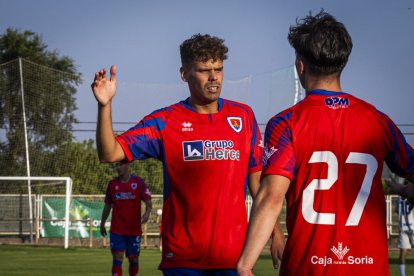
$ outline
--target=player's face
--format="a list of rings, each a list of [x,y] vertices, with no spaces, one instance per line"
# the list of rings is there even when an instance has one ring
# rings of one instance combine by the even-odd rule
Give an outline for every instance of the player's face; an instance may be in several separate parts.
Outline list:
[[[184,81],[188,82],[191,98],[192,103],[198,105],[205,105],[210,104],[217,101],[220,96],[223,77],[223,61],[219,60],[214,61],[210,60],[205,62],[196,62],[187,68],[181,67],[181,76]]]
[[[128,171],[128,166],[130,166],[126,163],[117,163],[116,162],[115,167],[119,176],[121,176],[125,175]]]

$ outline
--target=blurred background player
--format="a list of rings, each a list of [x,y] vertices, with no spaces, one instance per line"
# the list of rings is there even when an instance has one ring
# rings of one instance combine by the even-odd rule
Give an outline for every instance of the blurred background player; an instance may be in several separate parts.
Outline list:
[[[398,248],[400,249],[399,256],[400,275],[405,276],[406,267],[406,258],[409,250],[414,248],[414,217],[413,212],[410,207],[409,201],[400,196],[398,199],[398,206],[397,210],[399,217],[399,225]],[[396,182],[400,185],[408,185],[404,178],[398,177]]]
[[[381,177],[384,161],[392,171],[401,176],[414,180],[414,152],[394,123],[385,115],[366,102],[342,91],[340,80],[341,73],[347,62],[352,49],[352,40],[344,25],[329,14],[323,11],[314,16],[310,14],[289,28],[288,40],[296,52],[296,69],[302,85],[306,91],[306,99],[275,116],[268,122],[265,134],[265,158],[263,166],[261,185],[253,206],[246,243],[238,265],[240,275],[252,275],[252,269],[267,240],[280,213],[285,196],[287,204],[287,223],[288,235],[281,265],[280,275],[389,275],[385,200]]]
[[[107,236],[105,225],[106,221],[112,209],[111,225],[110,230],[110,247],[113,258],[112,273],[113,276],[121,276],[123,259],[125,254],[129,261],[129,276],[137,275],[139,270],[139,259],[142,231],[141,224],[146,223],[149,218],[152,206],[151,201],[151,195],[146,185],[142,179],[129,173],[129,163],[116,163],[117,177],[111,180],[108,184],[105,197],[105,205],[102,214],[100,229],[102,236]],[[145,202],[145,212],[141,217],[141,201]]]
[[[261,169],[262,147],[260,131],[251,108],[244,104],[220,98],[223,78],[223,64],[227,56],[228,49],[224,44],[224,40],[214,36],[197,34],[186,40],[180,46],[180,52],[182,65],[180,69],[181,79],[188,84],[190,97],[180,102],[156,111],[145,117],[135,126],[115,138],[111,120],[111,103],[116,91],[116,68],[112,65],[109,80],[104,69],[96,73],[92,88],[98,103],[97,145],[99,157],[102,162],[154,158],[162,160],[164,168],[164,200],[162,216],[162,259],[160,267],[165,275],[236,275],[236,264],[241,252],[247,228],[247,215],[245,201],[247,183],[253,197],[258,189]]]

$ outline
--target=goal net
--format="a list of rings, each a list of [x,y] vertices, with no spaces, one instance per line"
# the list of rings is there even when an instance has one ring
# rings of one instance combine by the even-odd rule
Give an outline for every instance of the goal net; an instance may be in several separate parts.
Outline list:
[[[0,238],[7,239],[11,242],[19,240],[20,241],[33,243],[34,239],[37,245],[45,238],[59,238],[58,240],[66,249],[69,244],[70,206],[71,202],[72,180],[68,177],[14,177],[0,176]],[[56,206],[55,212],[49,213],[50,204],[59,202],[59,206]],[[53,232],[51,225],[60,225],[61,233],[57,232]]]

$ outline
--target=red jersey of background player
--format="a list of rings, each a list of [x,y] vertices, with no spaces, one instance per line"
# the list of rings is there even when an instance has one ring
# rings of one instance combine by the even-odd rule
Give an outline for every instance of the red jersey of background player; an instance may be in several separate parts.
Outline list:
[[[163,161],[164,167],[164,199],[162,225],[162,234],[163,254],[160,268],[184,267],[205,269],[212,268],[235,268],[242,249],[247,228],[247,218],[245,202],[248,174],[261,171],[262,146],[260,145],[261,137],[253,112],[247,105],[226,100],[218,99],[219,111],[213,114],[200,114],[194,111],[186,100],[155,112],[145,118],[138,124],[125,133],[116,138],[123,148],[128,160],[153,157]]]
[[[116,178],[110,181],[109,181],[106,192],[105,201],[106,204],[112,204],[112,212],[110,232],[115,234],[131,236],[136,235],[142,235],[141,222],[141,201],[146,201],[151,199],[151,195],[147,187],[142,179],[131,174],[128,182],[123,182]]]
[[[316,90],[309,93],[303,101],[272,118],[267,125],[265,137],[265,158],[263,175],[274,174],[288,177],[291,181],[286,197],[287,201],[287,218],[288,238],[283,257],[281,271],[281,275],[299,275],[305,271],[305,275],[350,275],[354,273],[370,275],[377,275],[388,273],[388,254],[385,201],[381,177],[384,160],[392,171],[402,176],[412,174],[414,170],[413,150],[406,142],[404,137],[392,121],[369,104],[349,94]]]

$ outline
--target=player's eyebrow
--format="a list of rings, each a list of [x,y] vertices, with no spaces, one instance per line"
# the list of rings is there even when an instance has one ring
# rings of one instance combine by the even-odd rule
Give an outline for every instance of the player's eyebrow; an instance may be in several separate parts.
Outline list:
[[[208,67],[202,67],[197,70],[199,71],[208,71],[212,70],[219,71],[223,70],[224,67],[222,66],[218,67],[212,67],[214,68]]]

